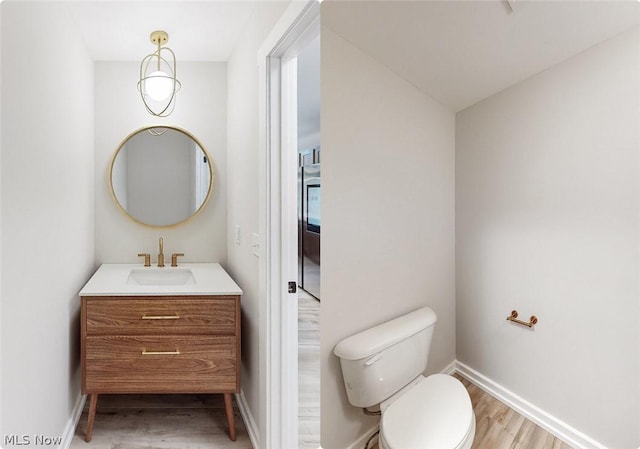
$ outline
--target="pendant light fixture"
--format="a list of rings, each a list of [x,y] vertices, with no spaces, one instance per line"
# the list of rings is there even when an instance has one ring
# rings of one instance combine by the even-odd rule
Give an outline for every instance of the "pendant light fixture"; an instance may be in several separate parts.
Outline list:
[[[157,46],[157,51],[148,55],[142,60],[140,67],[140,78],[137,84],[143,102],[148,112],[154,116],[163,117],[170,115],[175,106],[176,93],[180,89],[181,84],[176,77],[176,64],[174,52],[169,48],[165,46],[168,41],[168,34],[164,31],[153,31],[150,36],[151,42]]]

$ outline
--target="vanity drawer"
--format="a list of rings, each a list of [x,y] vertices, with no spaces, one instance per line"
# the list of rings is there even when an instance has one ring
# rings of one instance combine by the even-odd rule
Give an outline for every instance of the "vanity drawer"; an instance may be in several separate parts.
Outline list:
[[[231,336],[90,336],[86,338],[85,354],[86,360],[86,376],[82,391],[105,393],[164,393],[235,392],[239,391],[239,355],[236,348],[236,338]]]
[[[86,335],[93,335],[195,334],[223,334],[236,335],[239,318],[239,302],[237,296],[216,296],[211,298],[201,297],[178,298],[156,297],[147,298],[115,297],[111,298],[97,297],[82,298],[86,301]]]

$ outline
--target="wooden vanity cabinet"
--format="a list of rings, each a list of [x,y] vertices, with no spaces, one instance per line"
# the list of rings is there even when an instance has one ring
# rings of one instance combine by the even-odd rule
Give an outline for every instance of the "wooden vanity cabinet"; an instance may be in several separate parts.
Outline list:
[[[195,296],[81,296],[81,341],[82,393],[90,395],[89,418],[85,440],[91,440],[98,394],[154,393],[223,393],[231,441],[236,439],[231,394],[239,392],[240,384],[241,335],[240,330],[240,295],[204,295]]]

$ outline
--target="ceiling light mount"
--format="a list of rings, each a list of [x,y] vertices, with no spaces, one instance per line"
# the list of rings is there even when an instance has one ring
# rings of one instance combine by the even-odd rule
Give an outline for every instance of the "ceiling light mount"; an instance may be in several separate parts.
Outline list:
[[[140,67],[140,78],[137,85],[139,91],[143,102],[148,112],[154,116],[165,117],[171,114],[175,106],[176,93],[180,89],[181,84],[176,77],[176,67],[175,54],[170,48],[165,46],[168,42],[169,38],[168,33],[161,30],[151,32],[150,41],[158,47],[155,52],[148,55],[142,60]]]
[[[168,42],[168,33],[164,31],[160,30],[151,33],[150,38],[151,42],[156,45],[161,45],[159,46],[166,45]]]

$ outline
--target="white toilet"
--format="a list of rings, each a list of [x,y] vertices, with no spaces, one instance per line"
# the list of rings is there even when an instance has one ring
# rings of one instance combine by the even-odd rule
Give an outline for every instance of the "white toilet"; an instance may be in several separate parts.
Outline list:
[[[381,416],[379,442],[380,449],[470,449],[475,433],[475,418],[468,393],[463,384],[453,377],[441,373],[425,377],[421,374],[426,368],[432,335],[437,318],[433,310],[424,307],[344,339],[334,348],[334,353],[340,358],[344,381],[349,401],[353,406],[367,408],[380,404]]]

